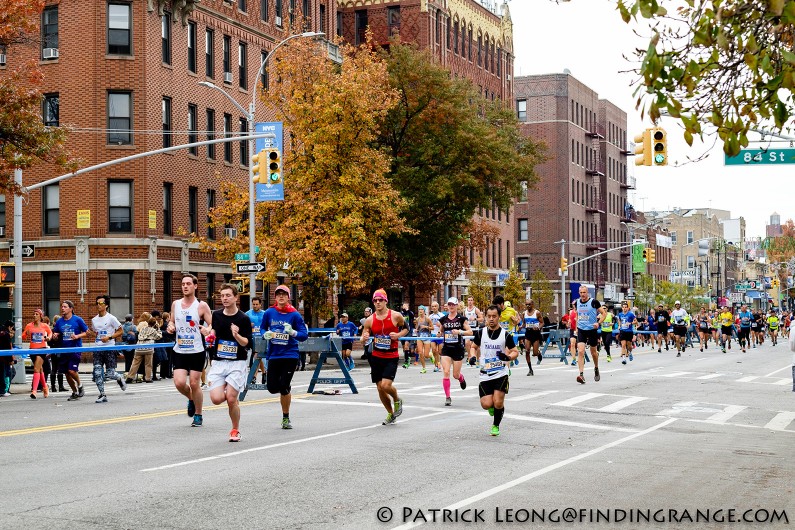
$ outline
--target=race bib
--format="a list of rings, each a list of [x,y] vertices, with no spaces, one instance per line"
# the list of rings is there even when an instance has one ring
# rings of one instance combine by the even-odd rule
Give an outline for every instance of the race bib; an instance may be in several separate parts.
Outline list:
[[[34,343],[38,344],[43,342],[43,333],[39,332],[35,332],[31,334],[31,342]]]
[[[483,366],[482,371],[489,375],[492,375],[497,373],[504,369],[504,363],[497,357],[490,358],[486,358]]]
[[[667,320],[665,318],[664,316],[660,316],[659,318],[658,316],[658,322],[663,323]]]
[[[500,322],[499,324],[501,328],[507,331],[509,328],[509,323],[506,321],[502,321],[504,322]]]
[[[70,329],[65,329],[63,335],[64,340],[74,340],[74,335],[75,335],[74,331]]]
[[[701,329],[708,329],[708,323],[706,321],[702,321],[700,324]]]
[[[342,337],[345,338],[349,338],[351,336],[350,331],[346,330],[342,332]]]
[[[253,327],[252,331],[255,335],[260,333],[260,327],[258,326],[253,326]]]
[[[451,332],[445,332],[444,335],[444,342],[447,344],[456,344],[459,342],[458,337]]]
[[[177,334],[177,345],[179,349],[193,349],[195,344],[194,341],[194,337],[191,335],[181,335]]]
[[[271,340],[271,344],[280,345],[288,345],[290,336],[286,333],[278,333],[274,332]]]
[[[106,330],[101,330],[97,333],[96,342],[102,342],[102,339],[109,336],[109,332]]]
[[[217,345],[217,357],[221,359],[233,359],[233,360],[237,358],[238,344],[232,341],[224,340],[219,339]]]
[[[390,337],[386,336],[387,337],[381,336],[375,336],[373,342],[374,348],[383,351],[387,351],[391,350],[391,344],[392,342]]]

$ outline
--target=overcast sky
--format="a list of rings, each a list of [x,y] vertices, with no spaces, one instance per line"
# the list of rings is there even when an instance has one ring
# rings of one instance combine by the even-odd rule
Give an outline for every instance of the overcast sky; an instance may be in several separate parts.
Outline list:
[[[624,24],[615,8],[615,0],[575,0],[557,5],[551,0],[511,0],[509,6],[514,26],[515,76],[563,72],[567,67],[573,76],[597,92],[600,98],[608,99],[627,113],[629,142],[652,123],[648,119],[642,120],[640,111],[635,109],[634,74],[622,73],[635,66],[623,57],[631,57],[634,48],[644,48],[648,44],[634,34],[633,30],[643,31],[642,23]],[[703,143],[696,139],[692,148],[683,141],[681,126],[674,120],[665,118],[662,123],[669,135],[669,167],[635,167],[633,157],[628,157],[629,172],[637,177],[637,190],[630,192],[629,201],[641,210],[702,207],[729,210],[733,217],[745,217],[748,237],[763,236],[771,213],[778,212],[783,222],[795,216],[791,192],[795,187],[795,165],[725,166],[721,146],[715,143],[716,135],[705,136]],[[710,154],[705,160],[695,163],[685,163],[688,157],[694,159],[706,152]],[[774,143],[771,147],[790,148],[787,143]]]

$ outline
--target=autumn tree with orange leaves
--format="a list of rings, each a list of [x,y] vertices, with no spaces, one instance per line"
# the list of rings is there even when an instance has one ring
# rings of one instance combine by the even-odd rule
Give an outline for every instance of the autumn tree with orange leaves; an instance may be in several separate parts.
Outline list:
[[[42,95],[38,88],[42,83],[43,77],[34,60],[12,66],[0,75],[0,192],[10,191],[19,192],[14,183],[13,171],[17,168],[22,169],[29,168],[38,161],[46,161],[71,170],[76,169],[76,162],[70,158],[64,147],[66,129],[47,127],[42,123],[41,112]],[[10,66],[15,62],[15,51],[31,44],[38,38],[38,21],[44,5],[44,0],[4,0],[0,9],[0,47],[5,48]]]

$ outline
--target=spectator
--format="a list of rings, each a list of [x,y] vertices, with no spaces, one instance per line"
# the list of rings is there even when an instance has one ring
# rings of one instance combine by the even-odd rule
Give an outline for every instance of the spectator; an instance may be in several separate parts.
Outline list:
[[[174,353],[172,347],[162,348],[165,355],[164,360],[159,362],[155,361],[155,369],[159,363],[160,369],[160,379],[169,378],[170,380],[173,376],[173,357]],[[165,343],[173,343],[175,340],[175,335],[167,333],[167,328],[170,317],[170,313],[165,311],[162,315],[162,324],[160,328],[162,336],[161,341]],[[157,348],[155,354],[157,358]],[[155,379],[153,374],[153,379]]]
[[[12,354],[0,357],[3,369],[3,385],[0,391],[0,396],[6,397],[10,395],[10,382],[16,375],[15,365],[17,361]],[[0,331],[0,350],[13,350],[14,325],[13,321],[7,320]]]
[[[128,372],[127,383],[132,383],[131,375],[136,375],[142,361],[144,364],[144,383],[153,383],[153,362],[154,348],[136,348],[134,358],[131,367],[131,372]],[[162,334],[157,324],[157,320],[153,317],[147,321],[147,326],[143,327],[138,335],[138,345],[149,344],[154,344],[155,341],[162,338]]]

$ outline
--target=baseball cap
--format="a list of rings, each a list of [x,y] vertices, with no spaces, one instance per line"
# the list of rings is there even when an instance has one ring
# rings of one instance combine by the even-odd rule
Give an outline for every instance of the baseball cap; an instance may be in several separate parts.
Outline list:
[[[451,304],[458,305],[459,303],[458,299],[455,297],[451,297],[447,299],[447,304]]]
[[[283,284],[278,286],[277,286],[274,291],[274,295],[275,294],[281,291],[286,293],[289,297],[290,293],[291,295],[290,290],[286,285]]]
[[[350,316],[346,313],[343,313],[342,312],[341,317],[347,317]]]
[[[388,301],[388,298],[385,290],[383,289],[378,289],[373,293],[372,300],[382,299],[383,300]]]
[[[681,302],[677,300],[674,305],[681,305]]]

